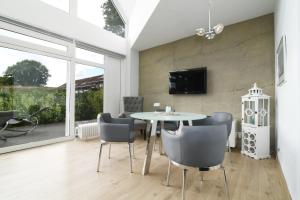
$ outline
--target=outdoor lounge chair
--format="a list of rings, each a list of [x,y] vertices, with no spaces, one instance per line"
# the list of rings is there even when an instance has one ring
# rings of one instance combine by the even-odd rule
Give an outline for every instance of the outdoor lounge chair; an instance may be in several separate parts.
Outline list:
[[[49,107],[45,107],[43,108],[42,108],[30,115],[27,115],[15,117],[15,111],[6,111],[0,112],[0,126],[4,126],[3,127],[0,131],[0,140],[2,140],[6,141],[8,137],[9,138],[12,137],[16,137],[30,133],[37,127],[39,123],[38,118],[37,116],[42,112],[49,109]],[[17,126],[24,125],[22,124],[27,125],[28,128],[24,129],[20,128],[20,129],[9,128],[12,126],[16,127]],[[14,132],[18,134],[11,134],[5,133],[4,135],[4,131]]]

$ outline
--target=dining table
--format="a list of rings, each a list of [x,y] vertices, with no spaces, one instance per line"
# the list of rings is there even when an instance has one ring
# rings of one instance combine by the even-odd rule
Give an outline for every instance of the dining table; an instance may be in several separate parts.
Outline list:
[[[192,121],[194,120],[198,120],[203,119],[207,117],[206,115],[194,113],[184,112],[140,112],[138,113],[134,113],[130,115],[132,118],[147,121],[148,126],[147,131],[149,130],[149,126],[151,125],[151,131],[150,136],[147,141],[145,158],[142,171],[142,175],[146,175],[149,174],[153,149],[155,140],[157,135],[156,133],[157,131],[158,122],[160,122],[160,128],[164,130],[164,123],[167,122],[179,122],[179,129],[178,127],[179,133],[183,125],[183,121],[187,121],[190,127],[191,125],[192,127]]]

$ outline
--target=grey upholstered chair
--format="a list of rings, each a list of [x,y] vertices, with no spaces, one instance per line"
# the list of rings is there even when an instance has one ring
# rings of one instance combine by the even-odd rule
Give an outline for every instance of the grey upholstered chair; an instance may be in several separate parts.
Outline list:
[[[139,96],[126,96],[128,97],[123,97],[123,100],[124,112],[120,114],[119,118],[129,118],[130,116],[130,114],[138,112],[143,112],[143,97]],[[144,139],[146,139],[146,130],[147,124],[146,122],[142,120],[134,119],[134,129],[135,131],[139,131],[144,135]]]
[[[131,118],[112,118],[110,114],[108,113],[103,113],[98,115],[97,120],[99,125],[98,125],[100,133],[101,144],[100,145],[100,149],[97,168],[97,172],[99,172],[100,163],[102,151],[102,148],[104,144],[109,144],[109,159],[110,157],[111,143],[115,143],[124,142],[128,143],[130,160],[130,170],[132,174],[132,159],[131,148],[133,148],[134,137],[133,124],[133,119]]]
[[[192,127],[194,126],[186,127],[188,126],[183,127],[180,134],[173,134],[165,130],[162,131],[163,146],[166,153],[169,159],[169,163],[167,179],[167,185],[169,185],[170,175],[170,171],[171,163],[183,169],[182,199],[183,200],[185,199],[185,194],[186,180],[187,172],[188,168],[198,168],[200,172],[203,171],[208,171],[218,169],[222,169],[224,174],[226,194],[228,199],[230,199],[229,194],[225,169],[222,164],[224,159],[225,149],[227,138],[227,133],[226,126],[223,124],[219,125],[203,126]]]
[[[211,125],[224,124],[226,125],[227,129],[227,135],[228,149],[230,153],[231,151],[229,140],[228,138],[229,138],[231,132],[232,126],[233,117],[232,114],[224,112],[214,112],[212,115],[212,116],[199,120],[197,120],[193,121],[193,126]]]

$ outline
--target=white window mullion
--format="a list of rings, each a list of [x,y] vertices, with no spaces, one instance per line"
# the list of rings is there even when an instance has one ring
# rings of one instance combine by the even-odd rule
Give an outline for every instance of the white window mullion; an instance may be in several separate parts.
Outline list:
[[[69,52],[72,58],[69,64],[68,83],[67,82],[68,88],[66,101],[67,105],[66,120],[67,121],[66,132],[70,134],[70,136],[74,136],[75,134],[75,62],[73,58],[74,58],[75,54],[75,47],[74,43],[69,46]]]
[[[68,56],[64,56],[57,54],[53,53],[49,53],[49,51],[44,51],[38,50],[34,48],[25,47],[17,45],[4,42],[0,40],[0,47],[8,48],[25,52],[32,53],[45,56],[61,59],[65,60],[69,60],[72,58]]]
[[[76,18],[77,16],[77,1],[79,0],[68,0],[70,1],[69,4],[69,12],[70,16]]]

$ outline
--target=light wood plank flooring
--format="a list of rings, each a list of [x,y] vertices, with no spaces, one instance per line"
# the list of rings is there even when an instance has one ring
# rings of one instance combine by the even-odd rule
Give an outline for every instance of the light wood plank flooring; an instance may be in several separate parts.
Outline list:
[[[135,146],[136,158],[133,162],[133,174],[129,174],[128,146],[124,144],[112,144],[111,159],[108,159],[108,146],[104,146],[100,173],[96,173],[96,168],[99,145],[97,140],[87,142],[75,141],[68,142],[11,153],[0,155],[0,200],[117,200],[149,200],[158,199],[167,200],[180,199],[182,175],[180,169],[174,166],[171,170],[171,187],[165,187],[165,179],[168,162],[167,158],[159,155],[157,149],[154,153],[149,175],[145,176],[141,175],[146,143],[141,139],[137,139]],[[241,155],[238,151],[231,153],[232,164],[228,160],[228,155],[224,163],[228,173],[230,194],[233,200],[286,200],[290,199],[277,161],[273,159],[257,161]],[[211,200],[226,199],[223,184],[223,179],[221,171],[205,173],[204,177],[205,181],[201,184],[199,171],[191,169],[188,173],[187,200]]]

